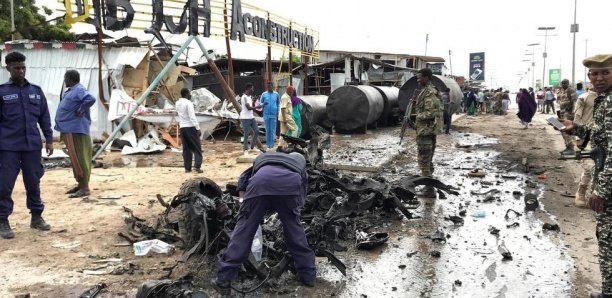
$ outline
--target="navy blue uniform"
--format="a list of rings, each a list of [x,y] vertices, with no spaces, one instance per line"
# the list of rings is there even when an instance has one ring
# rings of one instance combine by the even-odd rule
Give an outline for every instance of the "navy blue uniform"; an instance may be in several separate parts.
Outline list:
[[[40,178],[45,174],[41,161],[42,144],[39,126],[43,133],[47,143],[52,143],[53,135],[47,101],[41,88],[26,81],[22,87],[10,81],[0,85],[0,219],[7,219],[13,210],[12,192],[19,172],[23,170],[23,180],[27,197],[27,207],[32,212],[43,212],[44,206],[40,197]]]
[[[260,169],[255,166],[245,171],[240,177],[238,184],[238,191],[245,191],[244,200],[239,210],[238,221],[234,229],[229,243],[223,255],[217,262],[217,278],[221,281],[229,281],[235,279],[243,262],[248,258],[254,236],[267,211],[272,210],[276,211],[283,225],[284,240],[293,259],[299,280],[307,282],[314,282],[316,276],[315,259],[314,253],[308,244],[303,226],[300,219],[300,211],[303,206],[308,182],[306,171],[303,165],[299,168],[299,172],[283,165],[273,162],[264,162]],[[266,153],[257,157],[271,156],[285,153]]]

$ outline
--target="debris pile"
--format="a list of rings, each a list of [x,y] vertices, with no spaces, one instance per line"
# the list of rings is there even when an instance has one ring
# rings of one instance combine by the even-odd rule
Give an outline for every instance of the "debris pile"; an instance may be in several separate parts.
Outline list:
[[[405,177],[391,183],[380,177],[374,179],[343,175],[335,170],[318,167],[321,151],[302,142],[293,142],[292,150],[301,152],[310,160],[308,170],[309,180],[308,193],[301,216],[309,244],[317,256],[325,256],[342,274],[346,275],[346,266],[333,253],[347,250],[350,244],[357,249],[373,249],[385,244],[389,237],[387,232],[378,230],[378,223],[387,218],[395,218],[402,215],[408,219],[416,217],[408,210],[420,205],[415,195],[417,186],[423,185],[436,187],[441,199],[448,194],[458,195],[456,189],[435,179],[421,176]],[[184,254],[179,258],[179,262],[188,262],[193,255],[199,255],[201,260],[214,261],[216,254],[226,247],[233,229],[236,224],[240,201],[234,184],[227,184],[225,192],[209,178],[195,178],[185,182],[176,196],[168,203],[159,195],[158,200],[166,209],[157,219],[156,223],[152,225],[134,215],[132,211],[126,208],[126,218],[127,230],[120,232],[120,236],[132,243],[144,240],[160,239],[184,250]],[[266,280],[279,278],[285,271],[292,270],[293,262],[284,242],[282,224],[276,214],[269,214],[261,225],[263,238],[261,260],[257,261],[252,253],[244,265],[243,280],[261,279]],[[313,138],[315,143],[320,138]]]

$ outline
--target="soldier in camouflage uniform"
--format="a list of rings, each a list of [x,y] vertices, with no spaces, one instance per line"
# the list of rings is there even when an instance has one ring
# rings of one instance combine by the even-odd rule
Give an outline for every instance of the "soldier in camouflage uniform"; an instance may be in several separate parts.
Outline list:
[[[602,151],[604,156],[603,168],[595,170],[593,177],[593,192],[590,198],[589,205],[597,214],[596,234],[598,239],[600,269],[602,276],[602,292],[591,292],[591,298],[612,298],[612,157],[612,148],[610,142],[612,142],[612,54],[606,55],[596,55],[585,59],[582,64],[589,69],[589,78],[598,96],[595,100],[594,107],[593,121],[588,124],[582,125],[575,124],[570,120],[565,120],[566,131],[582,138],[589,136],[593,149],[598,149]]]
[[[561,88],[557,95],[559,102],[559,115],[561,121],[566,120],[574,120],[574,110],[575,104],[577,100],[577,94],[575,90],[569,86],[569,80],[565,79],[561,83]],[[566,146],[565,150],[560,153],[566,155],[571,155],[575,154],[573,138],[568,134],[562,131],[562,135]]]
[[[441,102],[441,96],[438,90],[430,84],[431,79],[433,75],[430,69],[425,68],[420,70],[417,74],[417,81],[421,89],[415,103],[416,118],[415,122],[418,165],[422,176],[431,177],[434,171],[433,163],[432,161],[436,145],[436,136],[441,133],[443,124],[443,108]],[[423,189],[421,196],[429,198],[436,198],[436,192],[433,187],[429,186]]]

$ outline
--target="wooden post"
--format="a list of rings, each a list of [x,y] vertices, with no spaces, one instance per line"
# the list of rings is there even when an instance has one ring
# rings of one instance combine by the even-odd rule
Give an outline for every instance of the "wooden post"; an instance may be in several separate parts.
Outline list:
[[[228,23],[227,12],[227,0],[224,0],[224,19],[225,39],[227,56],[228,70],[227,82],[232,90],[235,90],[234,77],[233,64],[231,52],[230,41],[230,35]]]

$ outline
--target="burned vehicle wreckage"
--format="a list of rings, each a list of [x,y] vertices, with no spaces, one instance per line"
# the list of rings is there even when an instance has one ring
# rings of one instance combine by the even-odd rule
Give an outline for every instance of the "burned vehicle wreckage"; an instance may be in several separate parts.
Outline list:
[[[285,136],[290,145],[289,150],[303,154],[308,161],[307,170],[309,177],[308,190],[301,216],[309,245],[318,257],[327,257],[333,267],[345,275],[347,268],[341,259],[335,256],[335,252],[346,251],[351,244],[357,249],[372,249],[384,244],[389,236],[385,231],[373,231],[373,219],[403,216],[408,219],[417,218],[409,211],[420,205],[415,195],[417,186],[426,185],[435,186],[441,199],[448,194],[458,195],[457,189],[432,178],[418,176],[404,177],[390,183],[383,178],[360,178],[347,174],[341,174],[333,169],[327,169],[321,164],[323,148],[329,145],[329,136],[316,126],[317,134],[309,141]],[[158,194],[158,201],[167,209],[157,217],[155,225],[149,225],[146,221],[135,216],[131,210],[126,209],[126,230],[118,234],[131,242],[149,239],[159,239],[173,244],[185,251],[174,266],[168,268],[166,277],[170,277],[177,267],[185,267],[198,285],[197,279],[210,277],[216,256],[227,246],[233,229],[236,224],[240,201],[235,184],[229,183],[224,191],[214,182],[207,178],[195,178],[184,182],[175,198],[167,202]],[[275,287],[274,280],[280,279],[282,274],[293,269],[293,261],[283,240],[283,229],[280,221],[275,213],[269,213],[261,224],[262,240],[262,254],[256,257],[252,252],[244,265],[238,280],[232,284],[233,290],[239,293],[252,292],[264,285]],[[185,285],[193,281],[182,278],[177,280],[148,281],[140,288],[137,297],[202,297]]]

